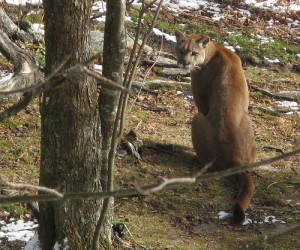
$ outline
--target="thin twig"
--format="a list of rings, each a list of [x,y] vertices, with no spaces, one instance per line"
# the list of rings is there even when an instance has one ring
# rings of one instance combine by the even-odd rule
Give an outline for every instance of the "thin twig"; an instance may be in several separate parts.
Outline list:
[[[169,186],[175,184],[192,184],[196,182],[198,177],[200,176],[205,172],[206,172],[208,168],[212,166],[214,161],[212,161],[204,166],[201,170],[197,172],[194,176],[190,177],[184,177],[167,179],[163,179],[163,181],[155,187],[153,188],[144,189],[140,187],[137,185],[135,185],[136,190],[140,193],[144,195],[148,195],[151,193],[157,192],[163,189],[167,186]]]
[[[152,32],[154,26],[158,17],[161,7],[163,3],[163,0],[160,0],[155,13],[150,27],[148,31],[144,37],[142,43],[139,48],[138,54],[135,61],[133,66],[131,70],[129,75],[129,69],[126,73],[124,80],[124,86],[128,89],[132,88],[131,87],[132,81],[137,69],[137,67],[139,64],[143,49],[148,39]],[[127,104],[129,96],[128,94],[125,94],[123,98],[122,100],[121,98],[121,102],[123,102],[121,106],[120,121],[120,127],[118,136],[119,140],[122,136],[124,128],[125,120],[125,116]],[[135,41],[136,43],[138,39],[138,35],[137,34]],[[142,5],[143,7],[144,5],[144,0]],[[143,14],[139,17],[142,18]],[[128,64],[128,66],[130,65],[132,64]],[[140,28],[140,27],[141,26],[137,27]],[[131,55],[134,56],[134,54]]]
[[[88,192],[66,193],[63,198],[59,198],[53,194],[37,195],[33,195],[6,197],[0,197],[0,204],[19,203],[23,202],[44,201],[66,200],[73,199],[100,199],[112,197],[123,197],[136,195],[141,193],[135,188],[130,189],[123,189],[105,192]],[[186,184],[191,183],[189,178],[196,179],[196,183],[203,181],[221,178],[236,174],[256,168],[265,165],[267,165],[292,156],[300,153],[300,149],[292,151],[282,155],[271,158],[244,166],[240,167],[237,167],[221,171],[203,174],[201,172],[197,172],[194,176],[190,177],[183,177],[184,180],[187,180]],[[175,182],[171,180],[173,179],[168,179],[168,183],[164,184],[160,183],[157,183],[139,187],[143,192],[152,191],[163,185],[163,189],[170,188],[183,183],[183,181]]]
[[[60,72],[63,67],[69,59],[69,57],[63,60],[61,64],[42,82],[36,85],[24,88],[8,91],[0,91],[0,95],[9,95],[17,93],[24,93],[24,97],[10,107],[0,112],[0,122],[16,114],[26,107],[31,101],[47,90],[59,87],[62,84],[68,79],[77,75],[84,73],[99,80],[99,84],[111,89],[120,91],[128,93],[128,90],[122,86],[118,85],[114,82],[93,71],[89,70],[86,66],[92,62],[96,55],[84,62],[73,66],[69,68],[64,71]]]
[[[13,183],[6,181],[1,177],[0,178],[0,184],[1,186],[13,188],[18,189],[27,189],[39,191],[45,192],[53,195],[59,198],[63,198],[65,196],[54,189],[48,188],[46,187],[29,184],[25,184]]]
[[[105,86],[103,87],[109,88],[114,90],[118,90],[124,92],[129,93],[128,89],[127,89],[124,87],[105,77],[96,72],[92,71],[85,67],[84,68],[84,72],[88,75],[100,81],[99,84],[100,85]]]

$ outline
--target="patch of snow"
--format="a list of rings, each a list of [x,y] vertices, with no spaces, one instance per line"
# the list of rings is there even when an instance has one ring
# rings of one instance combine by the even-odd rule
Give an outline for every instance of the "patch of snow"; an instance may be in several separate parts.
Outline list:
[[[93,3],[92,10],[94,11],[98,11],[100,13],[105,13],[106,11],[106,3],[103,1],[96,1]],[[100,17],[99,17],[93,20],[100,22],[105,22],[106,18],[106,16],[104,15]]]
[[[267,37],[262,36],[257,34],[256,37],[261,40],[261,44],[265,44],[269,43],[274,42],[273,38]]]
[[[97,73],[98,72],[102,74],[102,72],[103,66],[98,64],[94,64],[94,69]]]
[[[220,15],[218,16],[214,16],[211,18],[215,21],[220,21],[225,18],[223,17],[225,16]]]
[[[272,64],[272,63],[277,64],[275,63],[280,63],[279,59],[277,59],[277,58],[273,60],[268,58],[269,57],[265,57],[264,55],[264,59],[268,62]]]
[[[287,204],[291,204],[293,200],[292,199],[288,199],[284,202]]]
[[[101,13],[107,12],[106,11],[106,2],[102,1],[96,1],[93,3],[92,10],[97,10]]]
[[[34,233],[34,229],[38,227],[37,223],[33,221],[24,222],[24,220],[18,220],[18,221],[7,224],[6,224],[2,226],[1,225],[0,238],[4,238],[4,237],[8,238],[8,241],[11,241],[18,240],[27,242],[28,241],[33,237]]]
[[[228,213],[224,211],[220,211],[218,214],[218,218],[221,220],[225,219],[232,216],[232,214],[230,213]]]
[[[248,218],[246,218],[242,224],[242,225],[246,225],[251,224],[253,223],[252,219]]]
[[[193,10],[201,8],[199,7],[202,6],[206,6],[208,3],[208,1],[202,0],[181,0],[177,1],[180,3],[174,3],[174,1],[170,0],[165,0],[164,4],[169,7],[172,8],[173,11],[178,11],[184,9]]]
[[[31,28],[32,30],[35,34],[44,35],[44,24],[41,24],[36,23],[32,24]]]
[[[24,250],[41,250],[39,238],[38,234],[36,233],[28,242],[25,247]]]
[[[65,238],[62,247],[57,241],[55,244],[53,248],[53,250],[66,250],[70,249],[67,243],[68,243],[68,240],[66,239]]]
[[[290,4],[280,4],[280,1],[278,0],[267,0],[263,1],[251,0],[245,0],[244,2],[246,5],[253,6],[257,8],[266,9],[279,12],[285,12],[290,11],[288,12],[295,11],[299,11],[300,9],[299,1],[297,0],[292,0],[288,3]]]
[[[153,30],[154,34],[158,36],[162,36],[168,41],[176,42],[176,36],[173,36],[163,32],[156,28],[153,28]]]
[[[276,106],[289,108],[291,109],[294,110],[299,110],[299,106],[297,102],[291,101],[277,101],[274,103],[278,105]]]
[[[239,13],[237,12],[245,14],[247,16],[251,16],[251,12],[249,10],[241,9],[237,8],[236,14],[237,13]]]
[[[234,52],[235,52],[235,48],[227,43],[228,42],[224,42],[224,47]]]
[[[4,1],[8,4],[15,5],[28,5],[26,4],[34,5],[38,5],[36,6],[42,5],[42,2],[44,1],[40,0],[6,0]]]
[[[271,215],[272,216],[267,216],[264,220],[265,224],[266,223],[272,224],[277,222],[281,224],[286,224],[286,222],[282,220],[277,220],[276,217]]]
[[[105,22],[106,18],[106,16],[103,16],[93,19],[99,22]]]
[[[4,72],[5,73],[0,73],[0,84],[11,79],[13,77],[14,73],[10,73]]]
[[[277,168],[273,167],[270,165],[262,165],[264,166],[260,166],[259,169],[260,170],[268,171],[275,172],[279,171]]]

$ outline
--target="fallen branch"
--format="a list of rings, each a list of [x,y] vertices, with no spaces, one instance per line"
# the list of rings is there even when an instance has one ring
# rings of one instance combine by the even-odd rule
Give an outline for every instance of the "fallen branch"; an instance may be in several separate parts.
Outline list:
[[[188,88],[189,89],[191,88],[191,84],[187,82],[181,82],[173,81],[155,80],[151,80],[149,81],[145,81],[144,84],[138,81],[133,81],[132,85],[135,87],[139,87],[146,86],[150,87],[157,86],[171,86],[169,87],[176,86],[183,86]]]
[[[272,110],[256,105],[249,105],[249,109],[254,109],[254,108],[265,113],[266,113],[276,116],[281,117],[285,115],[285,113],[274,110]]]
[[[282,100],[292,101],[296,101],[298,99],[295,97],[291,97],[284,95],[283,95],[276,93],[271,92],[256,86],[249,84],[248,83],[249,88],[259,92],[267,96]]]
[[[139,105],[143,108],[142,109],[151,111],[155,112],[159,112],[166,111],[171,110],[169,109],[173,107],[163,106],[151,106],[141,103],[137,103],[139,102],[135,103]]]
[[[275,152],[280,152],[278,153],[284,154],[284,153],[283,149],[271,146],[264,146],[263,149],[275,150]]]
[[[2,7],[0,5],[0,18],[1,28],[4,32],[4,33],[8,35],[9,38],[13,38],[16,40],[20,40],[24,42],[31,43],[33,43],[35,39],[34,36],[27,33],[20,29],[11,19],[6,13]]]

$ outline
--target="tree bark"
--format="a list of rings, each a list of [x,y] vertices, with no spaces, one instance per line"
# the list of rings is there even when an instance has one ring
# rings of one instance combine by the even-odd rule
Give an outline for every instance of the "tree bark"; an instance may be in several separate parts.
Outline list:
[[[102,143],[101,126],[97,98],[97,85],[91,78],[83,75],[79,75],[64,83],[61,88],[48,91],[43,96],[41,111],[42,126],[41,131],[41,152],[40,185],[58,189],[64,192],[102,191],[102,187],[100,179],[101,173],[101,147]],[[46,66],[46,75],[62,62],[65,57],[71,56],[70,60],[66,67],[70,66],[88,59],[90,55],[90,29],[89,22],[91,14],[91,7],[93,0],[44,0],[45,20]],[[42,249],[51,250],[56,240],[62,245],[66,239],[70,249],[92,249],[93,234],[102,208],[102,200],[67,200],[60,202],[40,202],[39,235]],[[101,249],[109,248],[111,229],[102,234],[100,239]],[[108,220],[107,228],[111,228]]]
[[[121,85],[123,82],[123,68],[126,49],[126,42],[124,21],[126,4],[124,0],[117,1],[109,1],[106,3],[107,7],[106,16],[104,40],[103,53],[103,76]],[[101,120],[101,125],[103,138],[102,143],[102,164],[101,183],[105,191],[111,191],[113,188],[113,175],[114,157],[117,144],[116,132],[118,126],[118,122],[116,122],[117,114],[121,110],[117,110],[120,97],[120,92],[106,88],[102,88],[99,97],[99,108]],[[97,243],[99,235],[110,229],[105,226],[105,220],[111,221],[113,217],[113,199],[104,199],[102,214],[97,224],[94,242]],[[95,245],[93,249],[99,249]]]

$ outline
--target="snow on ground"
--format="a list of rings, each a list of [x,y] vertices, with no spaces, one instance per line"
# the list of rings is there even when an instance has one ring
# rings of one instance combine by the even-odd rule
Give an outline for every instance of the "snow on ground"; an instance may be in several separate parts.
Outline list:
[[[153,28],[153,32],[155,35],[162,36],[168,41],[176,42],[176,37],[160,31],[159,29],[155,28]]]
[[[290,115],[296,113],[294,112],[299,113],[300,108],[297,102],[291,101],[276,101],[275,104],[278,108],[280,108],[291,110],[285,114]]]
[[[248,214],[246,214],[246,217],[242,225],[255,224],[273,224],[275,223],[286,224],[286,222],[282,220],[278,219],[276,219],[276,217],[272,215],[267,216],[262,220],[264,221],[254,221],[250,218],[248,218]],[[229,213],[224,211],[220,211],[218,214],[218,218],[221,220],[223,220],[232,217],[232,213]]]
[[[13,241],[18,240],[27,242],[33,237],[34,233],[34,229],[38,227],[38,225],[36,221],[29,221],[25,222],[24,220],[19,220],[9,223],[5,222],[4,220],[0,221],[0,241],[1,243],[1,239],[6,238],[9,240],[7,241]]]
[[[14,74],[15,73],[4,72],[6,71],[1,71],[0,74],[0,84],[12,78]]]
[[[24,249],[25,250],[39,250],[41,249],[39,240],[38,235],[39,234],[34,234],[34,235],[29,241],[26,245]]]
[[[33,5],[42,5],[42,0],[6,0],[4,1],[8,4],[15,5],[24,5],[28,4]]]

